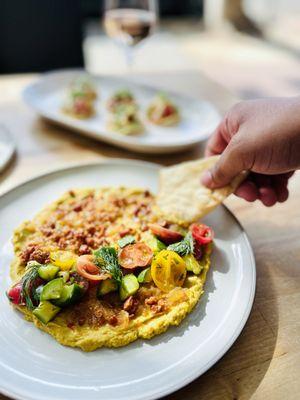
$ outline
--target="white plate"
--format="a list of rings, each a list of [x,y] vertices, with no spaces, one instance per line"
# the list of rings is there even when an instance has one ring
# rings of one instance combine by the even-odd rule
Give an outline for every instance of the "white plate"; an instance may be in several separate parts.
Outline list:
[[[182,115],[182,120],[176,127],[159,127],[151,124],[144,120],[146,127],[145,133],[134,136],[126,136],[107,131],[106,126],[107,114],[105,107],[107,99],[118,89],[127,88],[133,92],[136,97],[141,108],[141,115],[145,115],[145,110],[150,101],[159,90],[151,87],[134,83],[121,78],[106,76],[92,76],[101,97],[96,103],[97,114],[88,120],[78,120],[64,114],[60,111],[63,102],[66,89],[74,78],[83,72],[79,70],[68,70],[45,74],[40,80],[28,86],[23,93],[24,100],[42,116],[52,121],[102,141],[116,145],[123,148],[146,153],[167,153],[186,149],[208,138],[220,120],[220,115],[212,104],[205,101],[201,101],[177,94],[168,93],[173,101],[178,105]]]
[[[0,124],[0,172],[2,172],[8,164],[9,162],[12,158],[14,154],[16,146],[13,137],[5,126]]]
[[[0,198],[0,241],[1,245],[0,262],[1,267],[0,284],[0,390],[5,394],[18,399],[27,400],[114,400],[138,400],[155,399],[172,392],[189,383],[207,370],[228,350],[240,333],[247,319],[252,306],[255,289],[255,264],[251,248],[245,233],[237,221],[227,209],[220,207],[205,220],[214,228],[216,234],[215,247],[212,258],[212,267],[205,286],[205,293],[193,312],[187,317],[179,327],[173,328],[149,341],[139,340],[123,348],[115,349],[100,349],[91,353],[87,353],[59,345],[52,337],[38,330],[9,305],[4,291],[10,286],[9,267],[12,256],[12,246],[10,242],[13,230],[17,226],[26,218],[30,218],[45,205],[72,187],[116,185],[140,186],[156,191],[158,166],[147,163],[119,160],[112,160],[101,164],[74,167],[45,175],[30,181],[14,189]]]

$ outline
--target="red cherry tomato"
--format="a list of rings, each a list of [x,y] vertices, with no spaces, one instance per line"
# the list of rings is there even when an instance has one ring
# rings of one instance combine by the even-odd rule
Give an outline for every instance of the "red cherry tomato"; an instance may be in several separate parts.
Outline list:
[[[178,232],[163,227],[157,224],[148,224],[149,229],[151,230],[154,235],[158,237],[161,241],[167,244],[170,244],[178,242],[182,240],[183,239],[183,235]]]
[[[111,277],[109,273],[101,271],[101,269],[96,266],[93,261],[93,256],[91,255],[82,255],[77,259],[77,263],[76,267],[77,271],[78,274],[92,282],[95,281],[99,281],[107,279]]]
[[[201,245],[210,243],[213,239],[214,237],[214,233],[212,229],[206,225],[204,224],[196,224],[196,223],[191,225],[190,229],[192,233],[192,235],[196,242]]]
[[[22,286],[21,282],[19,283],[18,283],[8,290],[7,295],[9,299],[12,303],[17,305],[21,304],[22,300],[21,291],[22,293]]]
[[[163,113],[162,117],[167,117],[173,114],[174,112],[175,111],[173,106],[171,105],[167,105],[164,110]]]
[[[138,267],[144,267],[150,264],[153,256],[153,253],[149,246],[144,243],[138,243],[132,244],[127,246],[122,249],[119,255],[119,262],[122,267],[126,269],[134,269]]]

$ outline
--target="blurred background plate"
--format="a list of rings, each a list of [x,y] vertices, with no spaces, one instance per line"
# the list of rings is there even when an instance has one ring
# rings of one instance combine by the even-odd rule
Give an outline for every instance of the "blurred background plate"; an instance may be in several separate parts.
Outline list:
[[[127,87],[135,95],[141,108],[141,115],[145,114],[146,107],[157,93],[159,89],[131,82],[123,78],[107,76],[91,76],[96,85],[99,96],[96,106],[97,115],[85,120],[75,119],[61,112],[65,92],[72,80],[84,72],[83,70],[66,70],[46,74],[38,81],[30,85],[24,90],[23,95],[25,102],[35,109],[40,115],[54,122],[65,126],[102,141],[124,148],[143,153],[169,153],[187,149],[208,138],[220,120],[220,115],[214,106],[206,101],[201,101],[178,94],[166,92],[179,108],[181,115],[181,122],[175,127],[161,127],[150,124],[143,120],[146,126],[145,132],[136,136],[126,136],[107,131],[106,127],[107,115],[105,104],[108,98],[117,90]]]
[[[0,173],[4,170],[7,165],[12,158],[14,154],[16,145],[14,140],[7,128],[3,125],[0,124]]]
[[[13,231],[24,219],[31,218],[44,206],[55,199],[68,189],[82,186],[87,187],[107,186],[118,186],[123,185],[147,188],[156,193],[157,188],[159,165],[142,162],[112,159],[103,163],[73,167],[47,174],[17,187],[0,198],[0,224],[7,229],[0,229],[0,262],[2,266],[0,270],[0,391],[14,398],[25,400],[138,400],[157,399],[182,387],[201,375],[223,356],[239,335],[248,318],[253,302],[256,282],[255,261],[246,233],[231,213],[224,207],[220,207],[203,220],[215,229],[215,244],[212,256],[212,266],[208,274],[204,293],[194,310],[178,327],[171,327],[168,331],[149,340],[138,340],[125,347],[116,349],[102,349],[89,353],[60,345],[50,336],[36,328],[11,307],[4,293],[11,283],[9,276],[9,266],[13,256],[11,238]]]

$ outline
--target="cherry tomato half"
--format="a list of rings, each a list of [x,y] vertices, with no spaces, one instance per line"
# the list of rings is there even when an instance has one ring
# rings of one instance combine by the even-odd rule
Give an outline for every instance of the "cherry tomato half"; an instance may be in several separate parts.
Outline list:
[[[178,242],[183,239],[183,235],[178,232],[163,227],[157,224],[148,224],[149,229],[151,230],[154,235],[158,237],[161,241],[167,244],[170,244]]]
[[[63,270],[67,271],[71,269],[76,262],[77,258],[77,255],[69,251],[59,250],[58,251],[54,251],[50,253],[50,259],[51,263]]]
[[[164,292],[168,292],[176,287],[183,285],[186,277],[186,265],[184,261],[176,252],[169,250],[162,250],[154,259],[151,265],[151,275],[156,286]]]
[[[111,276],[109,273],[101,271],[101,269],[94,264],[93,259],[94,257],[91,255],[81,255],[77,260],[77,266],[76,264],[77,273],[90,281],[99,281],[111,278]]]
[[[8,290],[7,295],[9,299],[12,303],[17,305],[21,304],[22,300],[21,291],[22,293],[22,283],[20,282],[18,283]]]
[[[196,223],[191,225],[190,230],[191,228],[192,235],[196,242],[201,245],[202,244],[206,244],[210,243],[213,239],[214,238],[214,234],[213,229],[204,224],[196,224]]]
[[[137,243],[128,245],[122,249],[119,255],[119,262],[122,267],[126,269],[133,269],[139,267],[143,267],[147,266],[152,261],[153,253],[150,247],[144,243]]]

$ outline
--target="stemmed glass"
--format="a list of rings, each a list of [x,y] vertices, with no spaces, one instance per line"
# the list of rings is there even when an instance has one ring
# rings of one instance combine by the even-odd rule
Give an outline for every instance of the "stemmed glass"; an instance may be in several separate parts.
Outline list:
[[[107,35],[113,39],[117,44],[121,45],[124,50],[126,58],[127,66],[131,67],[133,63],[134,50],[138,44],[153,33],[154,28],[157,22],[157,0],[105,0],[104,25]]]

